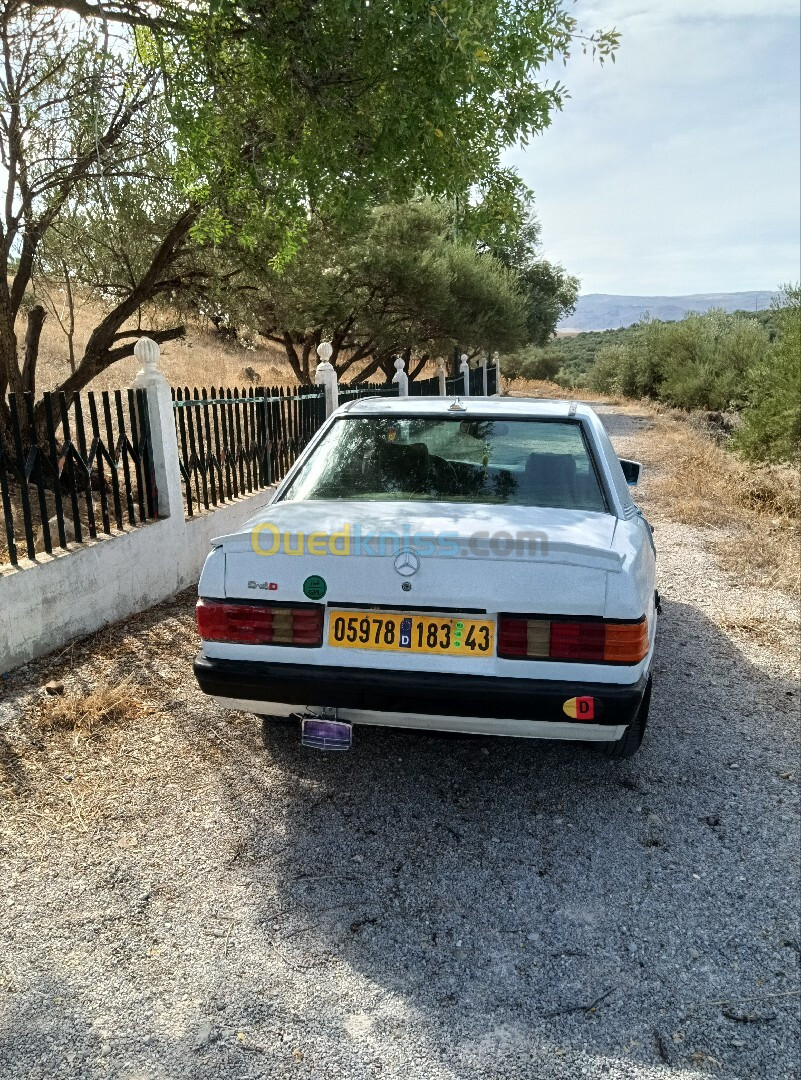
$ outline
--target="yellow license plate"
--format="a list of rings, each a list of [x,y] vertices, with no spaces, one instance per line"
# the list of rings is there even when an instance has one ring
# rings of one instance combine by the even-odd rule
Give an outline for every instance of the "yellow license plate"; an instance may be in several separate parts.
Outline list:
[[[494,655],[494,622],[490,620],[439,617],[435,615],[331,610],[329,617],[328,645],[336,647],[396,651],[424,654],[484,657]]]

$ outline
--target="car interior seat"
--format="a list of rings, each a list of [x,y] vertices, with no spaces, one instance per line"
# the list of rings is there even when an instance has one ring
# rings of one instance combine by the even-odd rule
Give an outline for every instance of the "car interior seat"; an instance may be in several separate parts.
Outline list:
[[[397,444],[386,442],[379,442],[366,460],[366,471],[373,472],[375,480],[388,490],[398,490],[413,493],[424,493],[427,489],[430,476],[430,457],[427,445],[421,442],[408,444]]]
[[[572,507],[577,504],[578,489],[575,460],[572,455],[564,453],[548,453],[536,452],[528,455],[520,488],[520,494],[534,505],[562,507]]]

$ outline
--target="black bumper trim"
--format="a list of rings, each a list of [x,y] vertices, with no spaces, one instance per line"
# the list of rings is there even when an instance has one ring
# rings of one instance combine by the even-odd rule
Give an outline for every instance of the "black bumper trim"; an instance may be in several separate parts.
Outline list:
[[[595,698],[595,724],[630,724],[635,717],[647,685],[647,672],[634,684],[587,683],[576,681],[555,681],[374,669],[352,668],[208,658],[199,653],[194,663],[194,672],[202,692],[218,697],[271,702],[302,706],[333,707],[382,712],[401,712],[489,718],[570,721],[562,706],[571,697],[584,696]]]

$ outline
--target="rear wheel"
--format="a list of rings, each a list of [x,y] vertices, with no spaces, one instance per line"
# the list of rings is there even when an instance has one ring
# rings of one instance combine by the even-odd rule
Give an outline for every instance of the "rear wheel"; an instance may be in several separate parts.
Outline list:
[[[652,688],[652,675],[648,681],[639,709],[634,719],[621,738],[613,742],[601,743],[597,744],[602,754],[610,760],[620,760],[632,757],[638,750],[643,740],[649,713]]]

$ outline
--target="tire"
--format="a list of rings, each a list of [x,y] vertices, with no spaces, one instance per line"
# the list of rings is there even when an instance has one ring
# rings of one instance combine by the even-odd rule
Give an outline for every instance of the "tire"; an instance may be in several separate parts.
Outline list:
[[[639,749],[643,740],[647,724],[650,706],[652,687],[652,676],[650,676],[638,711],[634,719],[621,737],[613,742],[596,744],[603,756],[610,760],[622,760],[632,757]]]

